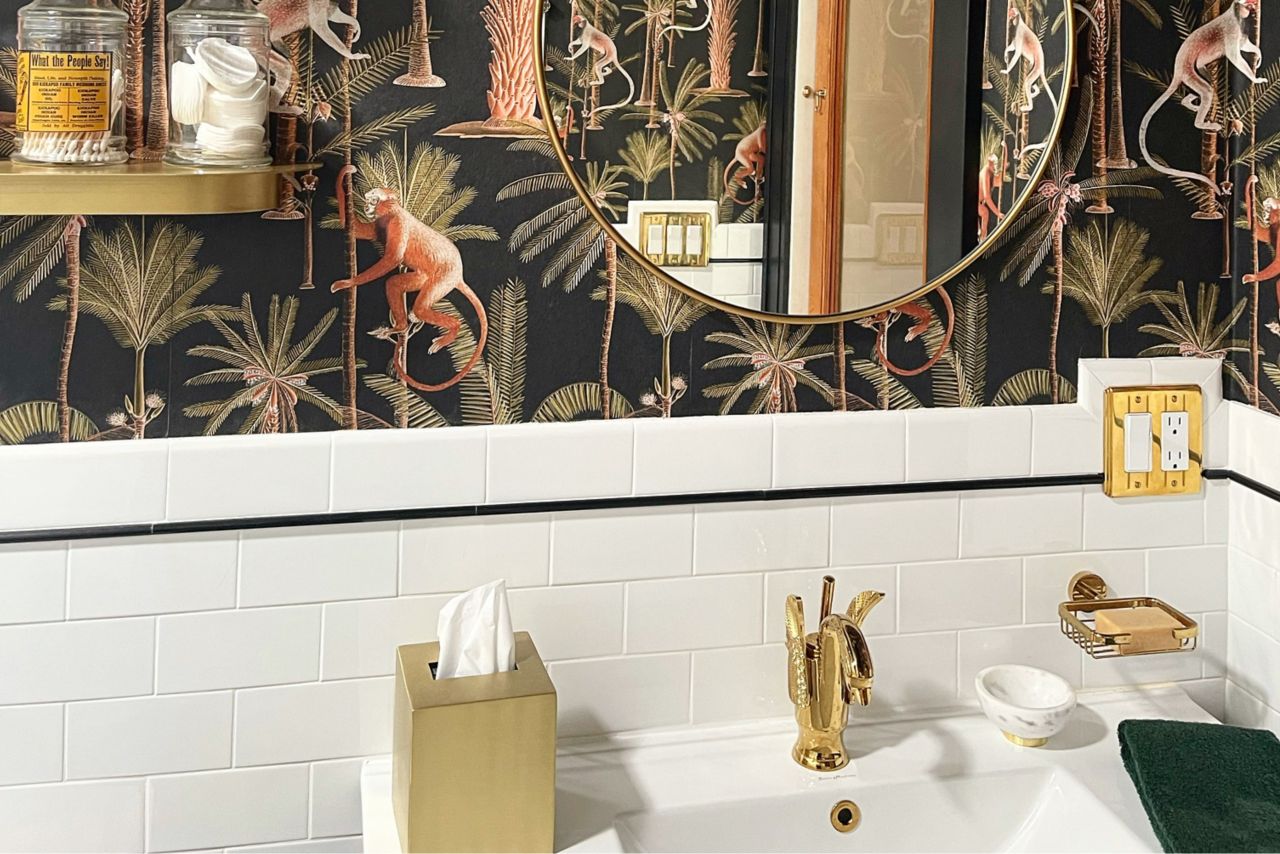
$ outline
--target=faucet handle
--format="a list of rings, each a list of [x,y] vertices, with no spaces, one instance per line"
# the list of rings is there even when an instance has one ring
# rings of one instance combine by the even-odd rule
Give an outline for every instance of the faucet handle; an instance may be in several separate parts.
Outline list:
[[[806,664],[805,637],[803,604],[799,596],[789,595],[786,600],[785,611],[786,635],[786,646],[788,654],[788,695],[797,708],[807,708],[810,702],[810,697]]]
[[[847,616],[856,627],[861,628],[863,623],[873,608],[885,598],[885,594],[877,591],[866,590],[854,597],[847,610]]]

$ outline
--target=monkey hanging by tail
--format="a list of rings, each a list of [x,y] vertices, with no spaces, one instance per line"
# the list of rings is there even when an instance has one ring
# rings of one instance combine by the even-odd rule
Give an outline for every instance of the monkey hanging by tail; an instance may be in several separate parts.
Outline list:
[[[578,13],[574,13],[571,20],[572,25],[581,27],[581,31],[569,44],[571,51],[567,59],[574,60],[589,50],[594,53],[592,86],[602,85],[609,74],[615,69],[623,75],[629,85],[629,92],[625,98],[613,104],[598,106],[584,113],[584,119],[589,120],[598,112],[620,108],[629,105],[635,94],[634,80],[621,63],[616,45],[612,38],[592,25]]]

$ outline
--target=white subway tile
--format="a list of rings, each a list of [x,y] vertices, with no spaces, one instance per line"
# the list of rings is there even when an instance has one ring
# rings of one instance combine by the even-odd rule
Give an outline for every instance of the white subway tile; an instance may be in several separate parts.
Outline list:
[[[1147,386],[1152,384],[1152,363],[1150,359],[1132,358],[1110,358],[1106,359],[1079,359],[1078,364],[1078,401],[1087,411],[1099,417],[1103,415],[1103,402],[1105,389],[1109,387],[1136,386]]]
[[[1232,546],[1228,556],[1228,606],[1231,614],[1259,629],[1280,635],[1280,573]]]
[[[237,847],[225,849],[226,852],[236,852],[236,854],[291,854],[361,854],[364,849],[362,835],[297,840],[285,842]]]
[[[1153,655],[1120,656],[1104,659],[1095,659],[1082,652],[1082,686],[1088,689],[1124,687],[1199,679],[1203,674],[1203,655],[1200,649],[1193,652],[1157,654]]]
[[[362,833],[361,797],[360,781],[362,769],[366,761],[364,757],[312,763],[311,769],[310,834],[316,837],[333,837]]]
[[[1211,413],[1206,407],[1203,440],[1203,455],[1202,464],[1203,468],[1218,469],[1228,468],[1230,464],[1230,445],[1231,435],[1230,424],[1232,407],[1219,405]]]
[[[270,436],[184,438],[171,440],[168,519],[178,520],[280,515],[324,512],[329,509],[331,441],[327,434],[291,435],[286,441]]]
[[[1243,485],[1232,484],[1230,491],[1230,507],[1229,540],[1231,546],[1272,567],[1280,567],[1280,537],[1275,536],[1275,532],[1280,529],[1280,503]]]
[[[150,694],[153,686],[154,624],[151,618],[71,623],[54,623],[0,628],[0,704],[42,703],[68,700]]]
[[[508,591],[513,631],[528,631],[544,661],[621,654],[623,638],[623,584],[608,584],[526,589]]]
[[[983,409],[927,409],[913,410],[907,413],[907,480],[913,482],[976,478],[1013,477],[1030,475],[1032,422],[1029,407],[994,407]]]
[[[1201,387],[1203,411],[1206,422],[1223,401],[1223,386],[1222,382],[1223,360],[1218,358],[1172,356],[1151,358],[1152,385],[1193,385]]]
[[[245,531],[241,537],[240,602],[241,607],[381,597],[396,595],[399,552],[399,533],[397,523],[321,526]]]
[[[69,609],[71,618],[107,617],[203,610],[235,607],[236,597],[237,533],[227,532],[92,540],[71,543],[69,561]]]
[[[957,692],[957,635],[953,632],[933,634],[899,635],[874,638],[869,643],[876,675],[872,693],[872,708],[893,709],[937,708],[955,704]]]
[[[1204,481],[1205,530],[1206,544],[1227,544],[1231,523],[1231,498],[1235,490],[1244,488],[1226,481]]]
[[[1280,707],[1280,682],[1276,677],[1280,672],[1280,642],[1240,619],[1230,615],[1228,629],[1228,671],[1231,679],[1239,684],[1252,694],[1273,708]]]
[[[633,421],[616,419],[606,422],[508,425],[488,428],[487,501],[491,503],[608,497],[630,495],[632,486]]]
[[[62,780],[63,752],[63,706],[54,704],[50,705],[16,706],[0,708],[0,786],[15,784],[52,782]],[[2,839],[4,822],[0,822],[0,837]]]
[[[1200,636],[1198,640],[1198,647],[1203,664],[1205,677],[1222,677],[1227,675],[1228,629],[1228,614],[1224,610],[1200,615],[1198,620],[1200,628]]]
[[[787,657],[784,645],[776,643],[763,646],[698,651],[692,654],[692,723],[697,724],[785,716],[794,711],[787,694]]]
[[[308,787],[308,768],[304,765],[271,768],[241,769],[157,777],[149,779],[148,839],[150,851],[172,851],[301,838],[307,835]]]
[[[0,851],[92,852],[140,852],[144,850],[144,780],[127,780],[0,788],[0,815],[8,818],[0,823]]]
[[[635,494],[640,495],[767,489],[772,485],[772,420],[755,416],[704,416],[673,419],[645,419],[635,421]]]
[[[967,492],[960,495],[960,557],[977,557],[1073,551],[1080,549],[1082,544],[1082,491],[1080,487],[1042,488]]]
[[[67,774],[69,779],[140,775],[202,770],[230,767],[231,757],[232,697],[230,692],[72,703],[67,708]]]
[[[265,765],[351,756],[362,756],[390,752],[394,678],[380,678],[294,685],[247,690],[238,692],[235,713],[235,762],[236,766]]]
[[[761,575],[745,575],[701,577],[632,582],[627,590],[626,649],[628,653],[659,652],[753,644],[762,641],[763,584]]]
[[[1228,679],[1225,688],[1225,723],[1238,726],[1267,729],[1280,736],[1280,712],[1268,706],[1232,679]]]
[[[687,575],[692,573],[693,511],[689,506],[636,508],[556,514],[553,524],[551,583],[559,585],[564,584]]]
[[[1249,405],[1238,404],[1231,407],[1229,467],[1237,473],[1276,489],[1280,489],[1280,460],[1276,459],[1275,449],[1280,442],[1280,420]]]
[[[1084,548],[1092,550],[1124,548],[1163,547],[1203,544],[1205,540],[1203,495],[1186,495],[1120,498],[1112,498],[1104,494],[1099,486],[1086,486],[1084,490]]]
[[[168,449],[161,439],[142,442],[83,442],[54,445],[10,447],[0,457],[0,483],[21,484],[23,488],[0,490],[0,520],[6,530],[122,524],[157,521],[164,518]]]
[[[437,639],[437,623],[440,610],[452,596],[440,595],[329,604],[325,606],[322,676],[326,680],[394,674],[397,647],[404,644],[429,642]]]
[[[548,581],[551,521],[547,514],[436,520],[405,523],[402,535],[401,564],[401,593],[434,593],[463,591],[500,577],[504,578],[509,588],[545,585]]]
[[[948,559],[958,556],[959,498],[955,492],[932,495],[869,496],[836,501],[833,505],[831,563],[837,565],[877,564]]]
[[[315,680],[319,675],[320,606],[299,607],[218,612],[160,617],[158,621],[157,688],[160,693],[187,692]]]
[[[1227,606],[1227,547],[1219,545],[1151,550],[1147,552],[1148,594],[1164,600],[1185,613],[1226,610]]]
[[[683,724],[689,721],[690,697],[690,653],[682,653],[551,663],[549,673],[557,689],[558,731],[560,738]]]
[[[787,501],[705,505],[695,507],[694,573],[699,574],[795,569],[827,566],[830,535],[830,506],[828,502]]]
[[[1069,599],[1068,586],[1072,577],[1078,572],[1089,571],[1100,575],[1108,584],[1110,595],[1125,597],[1146,595],[1145,555],[1141,550],[1127,551],[1091,552],[1027,557],[1024,563],[1024,623],[1059,623],[1058,605]]]
[[[903,565],[899,569],[898,630],[905,633],[1019,624],[1022,620],[1022,567],[1019,559],[1008,558]]]
[[[974,696],[974,680],[978,672],[989,666],[1000,664],[1025,664],[1041,668],[1057,674],[1076,687],[1081,686],[1081,650],[1061,633],[1059,625],[1051,625],[985,629],[960,632],[958,638],[958,688],[961,697],[970,698]]]
[[[332,510],[337,511],[360,511],[482,504],[485,500],[486,432],[481,426],[460,428],[359,431],[341,431],[332,434],[333,450]],[[421,460],[430,460],[429,465],[416,465]]]
[[[1081,405],[1058,405],[1031,406],[1033,436],[1031,474],[1037,476],[1073,474],[1096,474],[1103,469],[1102,426],[1099,418]]]
[[[793,488],[903,482],[906,474],[906,447],[905,416],[900,412],[870,412],[796,413],[774,416],[773,483],[774,488]]]
[[[66,543],[48,544],[23,544],[0,547],[0,624],[27,623],[60,620],[64,618],[67,551]]]
[[[1195,681],[1184,681],[1179,685],[1195,703],[1218,720],[1225,722],[1226,715],[1225,698],[1226,679],[1220,678],[1207,678]]]
[[[897,598],[897,567],[889,565],[821,570],[809,570],[767,574],[765,580],[765,642],[779,642],[785,639],[785,619],[784,612],[786,597],[793,594],[801,597],[805,610],[807,632],[816,630],[820,608],[823,577],[830,574],[836,581],[835,609],[843,611],[857,594],[867,589],[884,593],[887,597],[879,603],[866,619],[863,628],[868,636],[893,634],[896,628]]]

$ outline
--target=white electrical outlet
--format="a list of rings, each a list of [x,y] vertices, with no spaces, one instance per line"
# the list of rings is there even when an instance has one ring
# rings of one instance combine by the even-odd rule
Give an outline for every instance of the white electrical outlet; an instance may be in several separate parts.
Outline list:
[[[1187,471],[1190,464],[1189,441],[1189,417],[1186,411],[1166,411],[1161,414],[1161,471]]]

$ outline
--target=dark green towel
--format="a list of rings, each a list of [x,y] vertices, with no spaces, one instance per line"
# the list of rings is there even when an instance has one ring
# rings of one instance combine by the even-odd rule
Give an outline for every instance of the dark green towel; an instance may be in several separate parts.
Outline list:
[[[1280,852],[1280,741],[1271,732],[1222,725],[1158,720],[1125,720],[1117,727],[1123,762],[1137,789],[1155,834],[1167,852]]]

